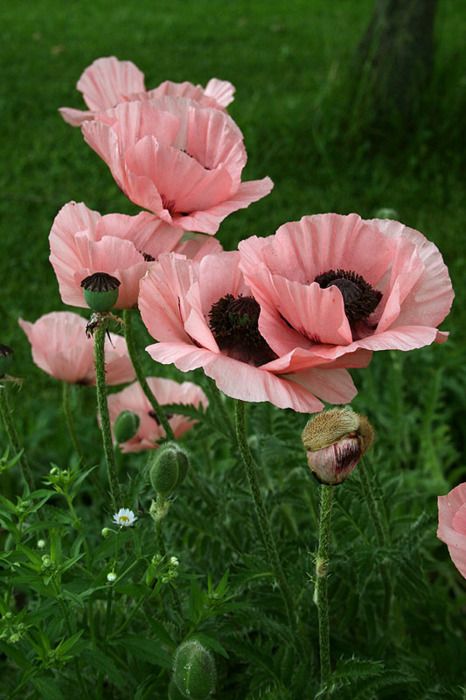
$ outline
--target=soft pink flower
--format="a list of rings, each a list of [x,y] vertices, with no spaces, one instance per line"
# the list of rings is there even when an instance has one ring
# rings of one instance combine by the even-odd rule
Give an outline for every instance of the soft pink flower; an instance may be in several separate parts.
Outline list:
[[[33,360],[37,366],[50,375],[61,381],[87,385],[96,383],[93,352],[93,340],[86,336],[86,319],[72,312],[53,312],[40,317],[34,324],[20,319],[19,324],[31,344]],[[112,333],[105,339],[105,363],[107,384],[114,385],[134,381],[135,374],[127,352],[126,341],[120,336]]]
[[[152,336],[161,342],[146,348],[153,359],[164,364],[174,363],[180,370],[186,371],[201,367],[225,394],[246,401],[268,401],[282,408],[290,407],[302,412],[320,411],[324,405],[314,395],[332,403],[347,403],[357,393],[347,370],[334,368],[366,365],[370,354],[365,352],[346,357],[344,362],[328,364],[316,358],[315,367],[301,371],[300,359],[289,353],[277,357],[259,333],[257,326],[259,307],[240,273],[238,252],[224,252],[216,255],[207,255],[199,263],[174,254],[162,255],[142,281],[139,302],[142,319]]]
[[[453,562],[464,578],[466,578],[466,483],[462,483],[449,492],[447,495],[438,497],[438,502],[439,518],[437,535],[448,547],[451,558]]]
[[[139,383],[136,382],[117,393],[111,394],[108,398],[109,413],[112,426],[122,411],[130,411],[136,414],[140,420],[139,427],[135,436],[129,440],[120,444],[122,452],[137,452],[158,447],[157,442],[165,436],[165,431],[154,416],[152,408]],[[208,407],[208,400],[200,387],[190,382],[179,383],[169,379],[150,377],[146,380],[150,388],[160,405],[173,404],[190,405]],[[181,415],[174,414],[169,417],[169,423],[177,439],[194,425],[195,421]]]
[[[224,218],[236,210],[244,208],[268,194],[274,185],[269,178],[241,183],[241,175],[247,159],[242,133],[232,119],[225,113],[215,109],[203,107],[191,100],[179,97],[164,97],[150,100],[126,102],[96,115],[94,121],[83,122],[82,131],[87,142],[107,164],[120,188],[133,202],[155,214],[165,222],[185,230],[214,234]]]
[[[264,238],[252,237],[239,243],[241,267],[247,283],[261,306],[259,325],[260,332],[278,356],[299,350],[303,366],[317,358],[333,360],[360,349],[369,351],[392,349],[409,350],[445,340],[447,334],[438,332],[437,327],[448,313],[454,296],[447,269],[437,248],[420,233],[392,220],[363,221],[358,215],[323,214],[312,216],[281,226],[275,235]]]
[[[147,212],[132,216],[113,214],[102,216],[97,212],[89,209],[82,203],[70,202],[63,207],[55,218],[49,237],[51,253],[50,260],[58,280],[63,303],[87,308],[80,282],[88,276],[98,272],[105,272],[119,279],[120,285],[116,308],[130,308],[136,305],[140,280],[147,270],[151,259],[156,259],[161,252],[178,251],[193,258],[221,250],[221,245],[209,236],[197,235],[186,242],[182,241],[183,230],[168,225]]]
[[[164,81],[157,87],[147,91],[145,87],[143,73],[130,61],[121,61],[114,57],[105,57],[96,60],[85,69],[77,84],[77,89],[81,92],[89,110],[85,111],[68,108],[63,108],[59,110],[64,120],[74,126],[80,126],[84,121],[93,119],[96,112],[100,112],[113,107],[121,102],[156,98],[165,96],[184,97],[192,100],[202,105],[222,110],[226,108],[234,99],[235,88],[230,82],[221,80],[215,78],[210,80],[205,87],[187,82],[177,83],[170,81]]]

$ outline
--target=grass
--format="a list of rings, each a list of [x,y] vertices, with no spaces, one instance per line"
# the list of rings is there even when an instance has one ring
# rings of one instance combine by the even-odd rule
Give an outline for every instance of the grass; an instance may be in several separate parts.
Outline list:
[[[83,69],[99,56],[114,55],[134,61],[145,73],[148,88],[168,78],[203,83],[214,76],[231,80],[238,90],[230,112],[243,130],[249,155],[248,178],[271,176],[276,185],[270,197],[226,219],[218,236],[227,249],[248,235],[273,233],[280,224],[311,213],[356,211],[368,219],[381,207],[395,208],[403,222],[422,231],[440,247],[449,266],[457,297],[451,316],[443,326],[452,332],[447,344],[409,353],[378,353],[369,369],[354,373],[360,392],[353,405],[371,417],[379,436],[371,461],[381,481],[394,534],[393,572],[400,616],[394,620],[387,670],[397,657],[407,680],[413,668],[420,677],[432,675],[432,689],[414,697],[443,698],[441,684],[464,682],[464,653],[457,642],[465,626],[460,606],[465,594],[444,546],[435,541],[436,496],[465,478],[464,462],[466,377],[462,354],[465,338],[464,184],[465,154],[461,147],[466,65],[463,44],[466,9],[455,0],[442,0],[436,26],[436,69],[415,133],[368,131],[358,108],[365,90],[352,72],[352,56],[369,19],[373,0],[289,0],[248,0],[95,1],[23,0],[2,6],[2,80],[0,98],[3,149],[0,202],[2,253],[0,257],[2,342],[15,347],[15,374],[24,378],[23,388],[15,393],[15,410],[35,466],[45,470],[52,461],[65,468],[70,451],[60,408],[61,387],[32,364],[29,344],[16,323],[19,316],[30,320],[63,307],[48,256],[48,233],[57,210],[72,198],[104,213],[137,211],[116,188],[107,168],[83,142],[80,132],[66,125],[57,114],[58,106],[83,106],[74,86]],[[175,501],[169,534],[174,552],[183,554],[185,568],[202,583],[207,571],[218,581],[228,560],[236,578],[233,587],[237,597],[252,596],[264,649],[239,644],[239,627],[250,629],[250,611],[232,625],[227,614],[213,629],[235,660],[224,683],[226,697],[238,697],[234,682],[250,675],[259,690],[248,697],[285,697],[261,694],[261,678],[279,674],[285,688],[295,675],[285,654],[276,670],[267,654],[270,636],[281,650],[280,629],[274,630],[277,600],[248,584],[258,576],[254,557],[243,553],[257,550],[253,527],[244,514],[250,506],[235,459],[208,422],[186,437],[197,469],[212,490],[219,512],[210,511],[195,490]],[[306,417],[260,405],[251,410],[252,447],[266,470],[263,488],[295,590],[310,574],[309,552],[315,550],[316,498],[304,469],[298,437]],[[330,579],[334,629],[332,643],[334,659],[355,654],[368,659],[385,658],[384,628],[377,621],[377,558],[385,555],[366,545],[367,531],[357,477],[337,496],[335,573]],[[73,406],[88,459],[100,453],[93,390],[77,387]],[[299,591],[309,625],[313,621],[311,586]],[[91,507],[95,522],[103,517],[101,499]],[[127,460],[136,484],[140,462]],[[402,697],[396,688],[377,697]],[[146,357],[147,371],[160,372]]]

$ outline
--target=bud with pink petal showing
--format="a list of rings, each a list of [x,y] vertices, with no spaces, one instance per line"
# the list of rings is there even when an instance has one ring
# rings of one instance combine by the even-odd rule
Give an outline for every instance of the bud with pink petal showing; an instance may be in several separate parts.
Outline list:
[[[313,474],[319,482],[328,485],[337,485],[343,482],[353,470],[363,455],[371,445],[374,435],[373,429],[366,417],[355,413],[350,407],[331,409],[321,413],[309,420],[302,434],[303,443],[307,453],[308,464]]]

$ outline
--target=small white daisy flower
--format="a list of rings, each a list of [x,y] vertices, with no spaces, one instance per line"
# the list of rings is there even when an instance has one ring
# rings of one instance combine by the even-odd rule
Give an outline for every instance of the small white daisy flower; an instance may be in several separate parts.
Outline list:
[[[137,519],[137,518],[132,510],[125,508],[121,508],[113,517],[113,522],[121,527],[127,527],[132,526]]]
[[[113,571],[112,571],[107,574],[107,581],[111,583],[113,583],[117,578],[117,574]]]

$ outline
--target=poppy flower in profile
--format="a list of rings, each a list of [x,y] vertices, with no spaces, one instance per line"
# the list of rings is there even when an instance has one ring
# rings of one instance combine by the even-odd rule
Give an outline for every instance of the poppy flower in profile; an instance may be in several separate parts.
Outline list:
[[[198,234],[187,241],[182,241],[184,231],[168,225],[147,212],[142,212],[135,217],[121,214],[110,214],[103,216],[97,212],[89,209],[82,203],[70,202],[63,207],[55,218],[49,238],[51,252],[50,260],[58,280],[61,298],[65,304],[80,307],[87,307],[81,284],[83,280],[97,273],[106,273],[120,281],[115,309],[130,308],[136,305],[140,280],[146,272],[151,261],[157,258],[160,253],[175,250],[194,258],[221,250],[221,245],[216,239]]]
[[[437,248],[420,233],[392,220],[363,221],[358,215],[325,214],[304,217],[298,222],[287,223],[280,227],[276,234],[265,238],[252,237],[239,243],[241,267],[246,281],[261,307],[258,328],[276,354],[281,355],[300,348],[303,364],[316,358],[336,359],[360,349],[368,351],[393,349],[409,350],[445,340],[448,335],[438,331],[437,327],[449,312],[454,295],[447,269]]]
[[[51,376],[64,382],[88,385],[94,385],[96,381],[94,363],[93,340],[86,335],[86,319],[73,312],[51,312],[41,317],[34,323],[20,319],[19,324],[31,344],[33,360],[38,367]],[[105,341],[106,384],[115,385],[133,381],[135,377],[134,369],[129,358],[125,338],[111,332]]]
[[[135,382],[120,392],[109,395],[108,400],[109,411],[112,429],[121,413],[128,411],[136,415],[139,419],[137,430],[131,438],[120,444],[121,452],[137,452],[158,447],[158,441],[165,436],[165,431],[158,421],[150,404],[139,383]],[[169,379],[154,377],[149,377],[147,380],[149,387],[160,405],[173,404],[201,406],[207,409],[208,403],[207,398],[200,387],[190,382],[179,383]],[[185,416],[174,413],[167,416],[175,438],[179,438],[197,422]]]
[[[270,178],[245,182],[241,181],[242,170],[246,164],[247,156],[240,129],[227,114],[218,110],[204,107],[191,100],[179,97],[164,97],[150,100],[121,103],[114,108],[95,115],[95,120],[83,122],[82,129],[85,140],[107,164],[118,185],[131,201],[153,213],[168,224],[190,231],[215,234],[224,218],[233,212],[246,207],[265,196],[271,191],[273,184]]]
[[[466,578],[466,483],[462,483],[450,491],[447,495],[438,497],[438,526],[437,535],[440,540],[447,544],[450,555],[453,562],[464,578]]]
[[[233,101],[235,88],[230,82],[214,78],[210,80],[205,87],[185,81],[180,83],[165,81],[154,89],[146,90],[143,74],[132,61],[122,61],[113,56],[100,58],[96,60],[84,70],[77,84],[77,89],[81,92],[89,110],[80,110],[63,107],[59,111],[65,121],[74,126],[80,126],[84,121],[93,119],[96,112],[104,111],[126,101],[150,99],[167,96],[188,98],[204,106],[223,110]]]
[[[205,256],[200,262],[192,261],[175,254],[162,255],[141,282],[139,305],[142,318],[150,334],[160,342],[146,348],[153,359],[164,364],[174,363],[182,372],[202,367],[206,375],[214,379],[219,389],[230,397],[255,402],[268,401],[283,409],[289,407],[302,412],[313,412],[322,410],[324,404],[315,396],[332,403],[348,403],[357,393],[349,374],[343,367],[366,366],[370,353],[364,352],[346,356],[344,362],[330,363],[316,359],[313,366],[302,371],[299,357],[292,352],[280,355],[274,352],[260,332],[258,325],[260,307],[243,278],[239,266],[239,254],[235,252],[223,252],[218,254]]]

